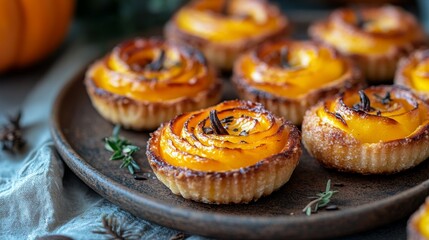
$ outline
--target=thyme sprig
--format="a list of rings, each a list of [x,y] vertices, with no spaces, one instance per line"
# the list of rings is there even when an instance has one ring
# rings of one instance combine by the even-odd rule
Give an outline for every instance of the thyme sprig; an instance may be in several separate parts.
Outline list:
[[[105,149],[113,153],[109,160],[114,161],[119,160],[123,161],[119,168],[127,168],[131,174],[134,174],[135,170],[139,170],[140,168],[133,158],[132,155],[141,149],[137,146],[133,145],[127,140],[123,138],[119,137],[120,125],[116,125],[112,132],[112,136],[104,139],[105,145]]]
[[[359,93],[361,105],[360,105],[363,110],[364,111],[368,111],[366,112],[370,111],[371,107],[371,103],[370,100],[363,90],[361,90],[357,93]]]
[[[231,2],[230,0],[225,0],[221,7],[220,13],[221,15],[228,16],[229,14],[229,10]]]
[[[383,105],[387,105],[388,104],[392,101],[391,96],[391,94],[389,90],[388,93],[387,91],[384,97],[379,96],[381,95],[375,94],[374,95]]]
[[[159,71],[163,69],[164,68],[164,64],[166,56],[166,53],[164,49],[161,49],[157,59],[156,59],[147,65],[147,68],[152,71]]]
[[[282,49],[281,47],[280,54],[280,64],[282,68],[290,68],[292,67],[288,60],[289,50],[287,47],[283,47]]]
[[[354,12],[356,19],[356,26],[359,28],[363,28],[366,23],[366,22],[363,16],[361,9],[357,8],[356,9],[355,7]]]
[[[355,110],[366,111],[364,112],[369,112],[375,109],[371,107],[371,102],[369,98],[365,93],[363,90],[359,90],[359,92],[360,102],[354,105],[353,107]]]
[[[314,197],[312,198],[316,198],[309,203],[308,203],[302,211],[308,216],[309,216],[313,213],[317,212],[319,208],[322,208],[326,206],[331,200],[331,198],[339,191],[333,191],[329,188],[331,188],[331,180],[329,179],[326,186],[325,192],[322,192],[315,195],[318,197]]]

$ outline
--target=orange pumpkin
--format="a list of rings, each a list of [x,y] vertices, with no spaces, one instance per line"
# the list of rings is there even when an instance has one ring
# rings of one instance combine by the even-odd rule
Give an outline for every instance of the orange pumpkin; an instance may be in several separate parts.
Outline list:
[[[74,6],[74,0],[12,0],[0,0],[0,71],[4,71],[13,68],[24,67],[41,59],[54,50],[62,41],[66,33],[71,19]]]

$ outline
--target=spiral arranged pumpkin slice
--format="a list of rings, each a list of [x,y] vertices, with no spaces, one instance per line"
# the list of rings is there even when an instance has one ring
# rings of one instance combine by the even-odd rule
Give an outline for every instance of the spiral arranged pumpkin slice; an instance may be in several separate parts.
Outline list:
[[[253,0],[222,0],[216,1],[196,0],[181,8],[166,25],[165,30],[165,34],[168,39],[190,44],[199,48],[203,52],[210,62],[223,69],[230,70],[236,57],[244,51],[251,48],[268,39],[283,36],[288,32],[289,27],[289,23],[286,17],[282,15],[279,9],[265,1]]]
[[[409,90],[396,86],[378,86],[358,91],[349,90],[344,93],[321,102],[306,112],[302,126],[303,136],[303,142],[309,153],[326,166],[340,170],[367,174],[392,173],[407,169],[415,166],[429,157],[429,106]]]
[[[427,198],[425,203],[419,208],[419,210],[414,213],[409,220],[407,226],[407,239],[412,240],[425,240],[429,239],[429,198]]]
[[[199,111],[182,114],[162,126],[152,134],[147,146],[147,155],[151,166],[159,180],[163,182],[173,193],[195,201],[220,204],[237,203],[246,203],[272,193],[287,182],[298,163],[301,152],[299,129],[264,109],[262,105],[246,101],[235,100],[224,102],[216,106]]]
[[[399,63],[395,78],[395,84],[401,85],[411,89],[413,91],[427,102],[429,101],[429,49],[421,49],[414,52],[407,57],[402,59]]]
[[[334,95],[343,89],[357,86],[363,84],[359,69],[353,65],[350,60],[336,52],[333,48],[317,43],[309,41],[294,41],[282,40],[264,44],[242,55],[235,63],[233,81],[241,98],[263,103],[268,109],[276,114],[283,116],[295,124],[301,124],[305,112],[308,108],[327,96]]]
[[[341,52],[353,57],[359,64],[369,80],[378,82],[392,79],[394,75],[397,63],[402,56],[406,56],[410,52],[425,41],[424,36],[424,31],[419,25],[414,16],[397,7],[387,6],[357,9],[340,9],[333,12],[328,19],[314,23],[309,29],[309,34],[312,38],[333,46]]]
[[[97,61],[90,66],[86,74],[85,84],[94,106],[103,117],[112,122],[123,125],[124,127],[138,130],[143,129],[153,129],[177,115],[183,112],[204,108],[215,104],[220,100],[221,92],[221,83],[216,77],[215,71],[206,62],[205,58],[198,50],[157,39],[149,39],[137,38],[120,44],[102,59]]]

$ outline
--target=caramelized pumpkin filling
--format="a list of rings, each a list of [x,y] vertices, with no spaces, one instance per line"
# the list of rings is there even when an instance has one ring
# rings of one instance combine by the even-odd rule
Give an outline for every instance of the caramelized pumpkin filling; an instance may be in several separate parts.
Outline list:
[[[198,52],[186,47],[173,45],[160,40],[153,40],[135,39],[118,46],[101,61],[97,62],[92,69],[88,73],[98,87],[115,94],[128,97],[136,100],[153,102],[160,101],[166,101],[186,97],[194,97],[201,91],[206,89],[214,83],[215,79],[215,75],[207,65],[203,56]]]
[[[408,65],[404,67],[403,73],[407,78],[411,80],[410,84],[413,89],[425,92],[429,92],[429,50],[425,50],[413,58],[411,58],[411,60]]]
[[[357,9],[354,11],[350,9],[336,10],[330,17],[326,23],[322,25],[320,33],[323,40],[334,46],[344,52],[360,54],[371,54],[376,55],[388,52],[394,47],[401,46],[424,38],[416,20],[413,16],[396,7],[388,6],[378,8]]]
[[[226,171],[239,169],[253,165],[266,158],[279,153],[288,146],[289,129],[284,126],[286,126],[284,120],[276,117],[264,109],[261,105],[249,102],[241,101],[229,101],[208,109],[203,110],[180,115],[173,120],[170,124],[163,128],[159,143],[161,151],[161,157],[168,163],[174,166],[185,167],[193,170],[204,171]]]
[[[250,0],[222,0],[216,1],[202,0],[194,2],[190,5],[183,8],[176,14],[175,20],[179,28],[184,31],[196,36],[213,41],[220,42],[228,42],[252,38],[256,36],[262,36],[280,30],[287,24],[287,20],[282,16],[277,8],[262,1]]]
[[[324,104],[317,112],[318,116],[325,122],[338,128],[351,135],[357,140],[363,143],[370,143],[383,142],[412,137],[416,133],[423,127],[429,124],[429,106],[416,97],[410,92],[398,87],[373,87],[358,92],[349,90],[339,97],[327,99]]]
[[[426,207],[425,211],[418,221],[418,226],[417,226],[420,232],[424,237],[429,238],[429,209]]]
[[[344,75],[347,69],[344,60],[338,57],[332,48],[309,42],[295,42],[279,41],[272,43],[263,45],[257,50],[244,55],[239,62],[238,67],[244,76],[244,80],[250,85],[256,89],[264,91],[278,96],[292,98],[297,98],[311,91],[322,87],[338,80]]]

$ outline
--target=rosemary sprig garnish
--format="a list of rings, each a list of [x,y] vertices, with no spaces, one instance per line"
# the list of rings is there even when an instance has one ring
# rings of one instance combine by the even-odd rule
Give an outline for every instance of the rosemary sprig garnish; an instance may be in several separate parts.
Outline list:
[[[153,71],[159,71],[164,68],[165,54],[165,50],[163,49],[161,49],[158,58],[153,61],[147,65],[147,68]]]
[[[211,110],[209,114],[209,118],[211,123],[212,128],[214,132],[215,133],[219,135],[229,135],[228,131],[226,130],[219,119],[217,115],[217,111],[215,110]]]
[[[25,145],[25,141],[23,138],[20,122],[22,116],[21,112],[18,112],[18,115],[9,117],[8,121],[0,130],[0,149],[8,151],[12,153],[17,153]]]
[[[338,192],[339,191],[333,191],[330,189],[331,185],[331,180],[329,179],[326,186],[325,192],[322,192],[315,195],[318,196],[313,198],[316,198],[309,203],[308,203],[302,211],[308,216],[309,216],[313,213],[317,212],[319,208],[322,208],[326,206],[331,200],[332,196]]]
[[[228,16],[229,14],[229,10],[230,2],[232,1],[228,0],[224,0],[224,1],[221,8],[220,13],[221,15]]]
[[[214,132],[212,128],[208,127],[203,127],[203,132],[206,134],[213,134]]]
[[[347,126],[347,123],[340,113],[336,112],[335,112],[334,116],[342,122],[343,124]]]
[[[360,90],[359,93],[360,98],[361,106],[364,111],[370,111],[371,107],[370,105],[371,105],[370,99],[368,97],[363,90]]]
[[[371,107],[371,103],[370,100],[363,90],[359,90],[359,93],[358,91],[360,98],[360,103],[355,104],[353,107],[354,109],[363,111],[368,112],[374,109]]]
[[[234,121],[234,116],[229,116],[225,118],[219,121],[223,124],[228,124]]]
[[[363,28],[366,23],[366,21],[365,21],[363,16],[362,13],[361,9],[356,8],[355,7],[354,12],[356,19],[356,26],[359,28]]]
[[[249,131],[245,130],[242,130],[239,134],[239,136],[248,136],[249,135]]]
[[[114,161],[119,160],[123,161],[119,168],[127,168],[131,174],[134,174],[135,170],[139,170],[140,168],[135,161],[132,156],[136,152],[141,149],[137,146],[133,145],[127,140],[123,138],[119,137],[120,125],[116,125],[113,130],[112,136],[104,139],[105,145],[105,149],[113,153],[109,160]]]
[[[96,230],[92,231],[93,233],[103,235],[108,239],[120,240],[131,239],[140,239],[141,235],[140,231],[136,231],[135,229],[132,229],[136,226],[132,225],[130,226],[126,224],[122,221],[117,219],[114,215],[103,215],[102,218],[102,226],[98,227]]]
[[[391,96],[391,94],[389,90],[388,93],[387,91],[384,97],[379,96],[378,94],[374,94],[375,97],[384,105],[388,104],[392,101]]]
[[[288,57],[289,51],[287,47],[283,47],[282,49],[281,47],[280,54],[280,64],[282,68],[291,68],[292,66],[290,64],[288,60]]]

